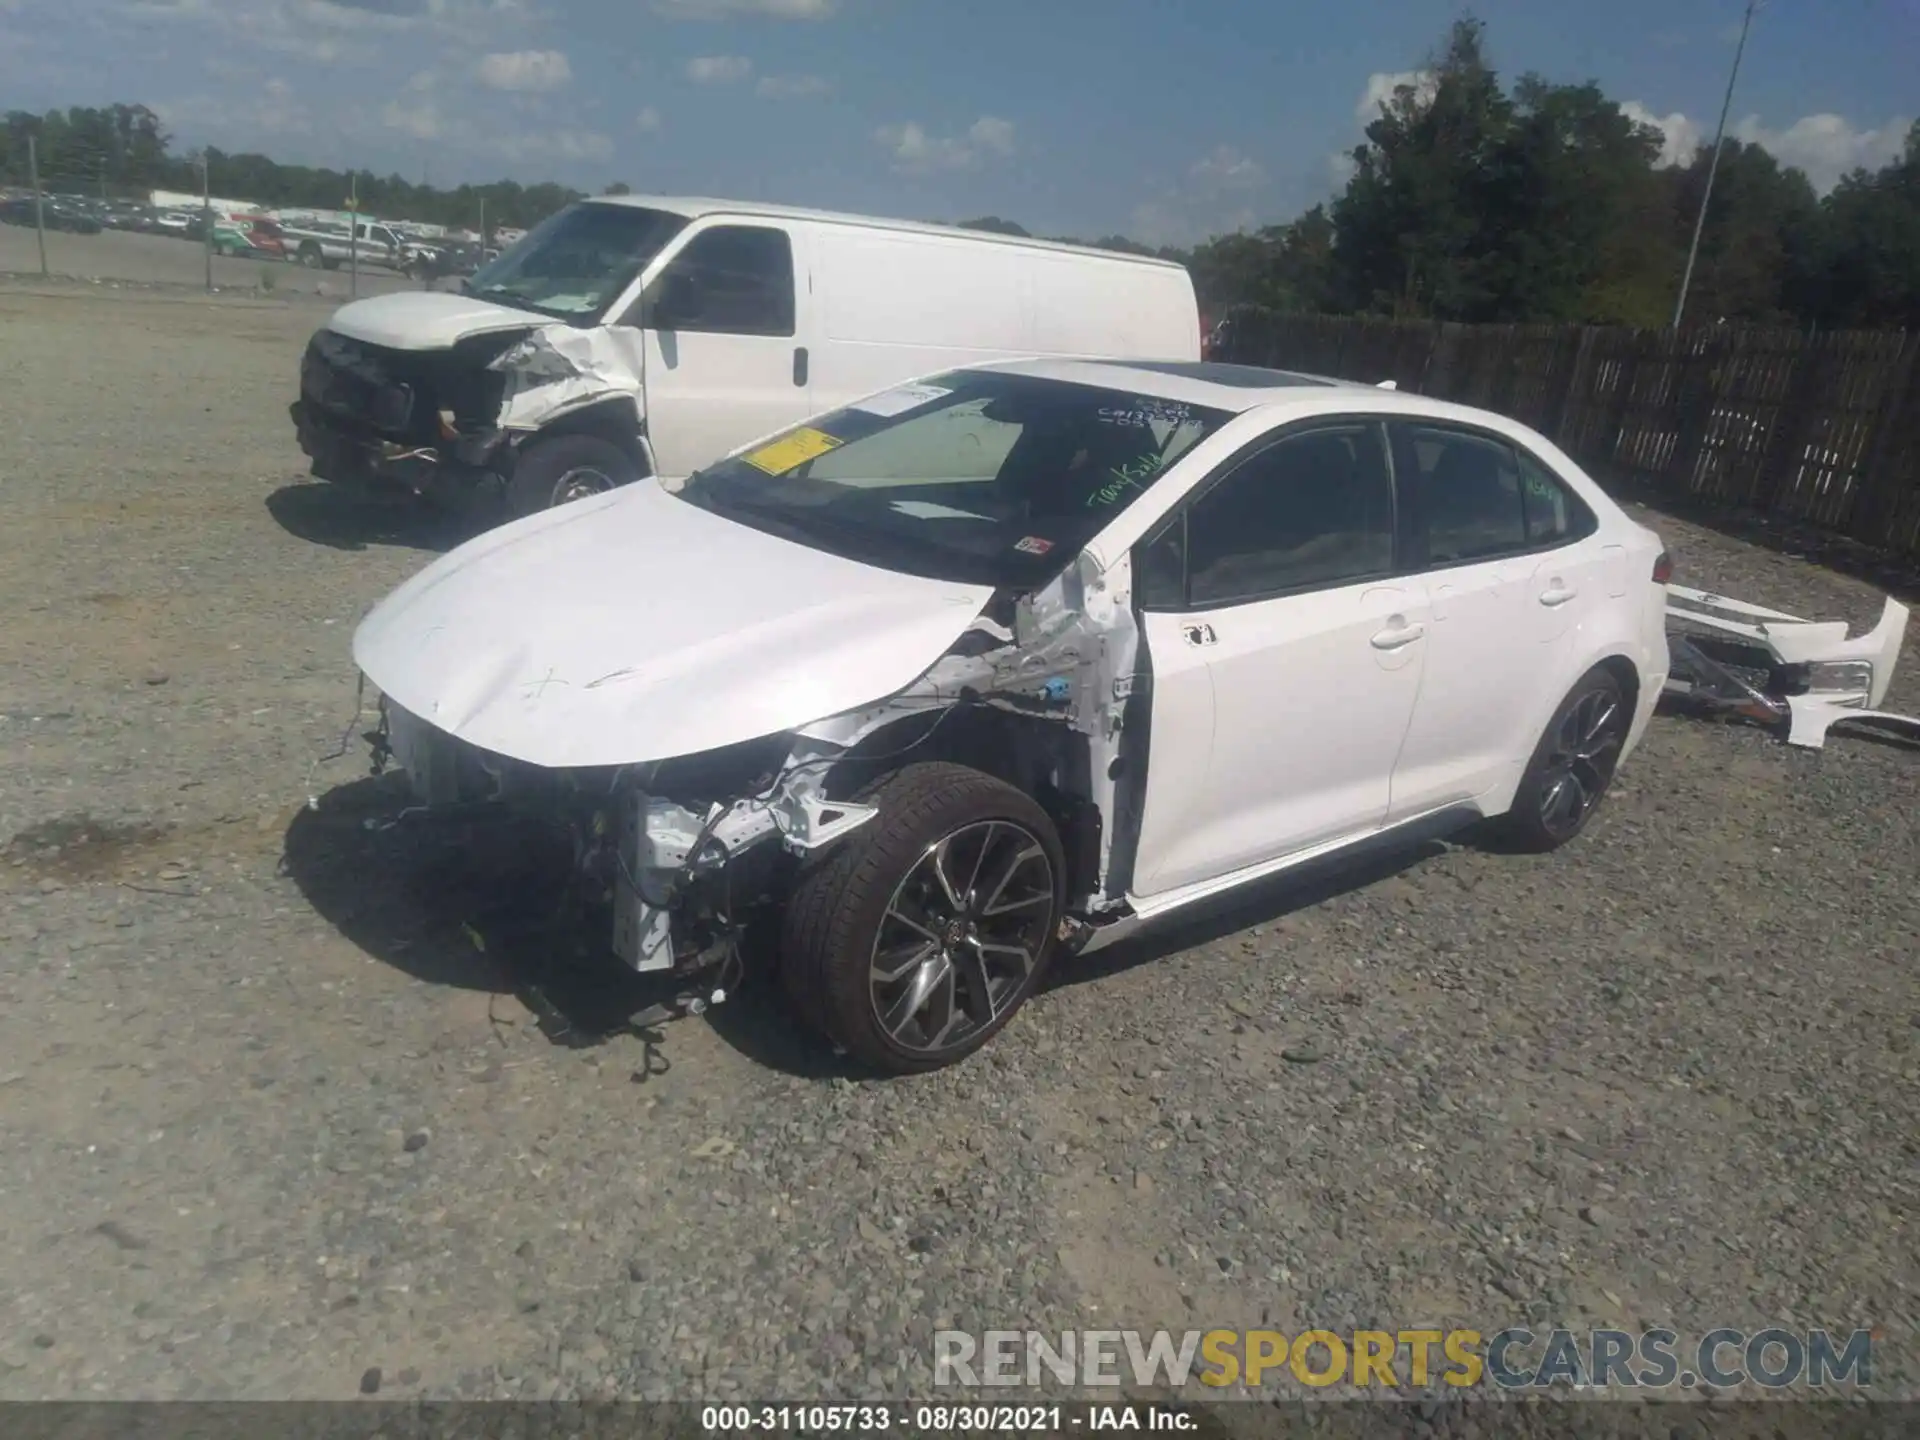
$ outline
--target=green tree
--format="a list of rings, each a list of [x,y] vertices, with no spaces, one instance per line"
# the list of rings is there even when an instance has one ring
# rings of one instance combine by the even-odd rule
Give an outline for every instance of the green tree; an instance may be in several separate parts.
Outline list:
[[[1819,207],[1810,183],[1801,171],[1784,167],[1762,147],[1729,139],[1724,144],[1709,203],[1687,301],[1687,323],[1732,322],[1791,325],[1797,319],[1790,307],[1796,272],[1805,266],[1802,257],[1818,245]],[[1673,192],[1671,233],[1677,248],[1686,246],[1697,221],[1711,158],[1711,146],[1702,146],[1691,163],[1668,177]]]
[[[1794,235],[1790,291],[1796,308],[1829,328],[1897,327],[1920,330],[1920,124],[1918,120],[1909,130],[1902,155],[1877,172],[1858,170],[1845,177],[1823,203],[1817,222]]]
[[[1400,85],[1366,129],[1367,142],[1353,151],[1354,174],[1333,207],[1335,265],[1345,300],[1354,307],[1403,317],[1472,318],[1488,309],[1492,292],[1480,244],[1486,233],[1487,196],[1511,122],[1512,109],[1485,54],[1483,23],[1469,16],[1458,21],[1419,82]]]

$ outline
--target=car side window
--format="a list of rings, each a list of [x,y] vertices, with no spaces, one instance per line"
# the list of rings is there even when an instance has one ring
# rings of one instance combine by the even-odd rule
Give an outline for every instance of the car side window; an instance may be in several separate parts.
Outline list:
[[[1530,549],[1519,463],[1514,451],[1504,443],[1470,432],[1423,426],[1407,426],[1408,446],[1415,459],[1429,565],[1442,566],[1463,564]]]
[[[654,286],[654,314],[648,321],[659,328],[690,332],[791,337],[795,332],[796,294],[791,241],[784,229],[741,225],[714,227],[698,234],[672,262]]]
[[[1531,547],[1548,547],[1583,539],[1597,528],[1597,517],[1562,481],[1525,450],[1517,450],[1527,539]]]
[[[1394,504],[1392,483],[1378,429],[1368,424],[1321,427],[1286,437],[1239,462],[1142,547],[1138,581],[1143,604],[1170,605],[1173,573],[1183,574],[1184,604],[1190,608],[1216,608],[1292,592],[1337,586],[1391,573],[1394,567]]]

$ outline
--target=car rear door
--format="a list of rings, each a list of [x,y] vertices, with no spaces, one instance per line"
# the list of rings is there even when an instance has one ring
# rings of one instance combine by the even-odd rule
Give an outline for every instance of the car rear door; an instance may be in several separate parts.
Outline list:
[[[1605,555],[1592,539],[1598,519],[1547,466],[1504,435],[1449,423],[1402,419],[1389,426],[1400,493],[1410,506],[1412,559],[1424,574],[1432,608],[1430,640],[1421,695],[1395,772],[1389,821],[1396,822],[1445,806],[1468,803],[1517,779],[1553,707],[1573,681],[1571,635],[1609,588]]]
[[[1375,830],[1388,814],[1390,777],[1417,700],[1425,654],[1425,595],[1420,580],[1401,578],[1395,502],[1383,426],[1363,419],[1318,422],[1281,432],[1206,480],[1136,551],[1134,567],[1150,670],[1148,765],[1131,891],[1148,899]]]
[[[680,478],[755,438],[812,415],[809,356],[805,331],[809,299],[803,231],[766,221],[717,223],[694,231],[650,283],[640,305],[648,435],[661,476]]]

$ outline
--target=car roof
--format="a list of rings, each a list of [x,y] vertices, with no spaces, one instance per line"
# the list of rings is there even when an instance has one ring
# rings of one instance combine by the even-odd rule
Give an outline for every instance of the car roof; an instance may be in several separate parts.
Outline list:
[[[1304,373],[1218,362],[1042,358],[987,362],[969,368],[1131,391],[1143,395],[1237,413],[1333,391],[1348,392],[1374,389],[1362,384]]]
[[[1519,434],[1527,427],[1494,412],[1372,384],[1299,372],[1216,362],[1178,362],[1101,359],[1036,358],[982,363],[958,368],[1020,375],[1112,389],[1237,414],[1259,411],[1277,411],[1276,419],[1363,411],[1454,422]]]
[[[649,195],[595,196],[583,203],[603,205],[623,205],[658,210],[693,220],[719,215],[857,225],[905,232],[964,238],[974,241],[1103,258],[1179,270],[1187,268],[1180,262],[1125,252],[962,227],[789,206],[704,197]]]

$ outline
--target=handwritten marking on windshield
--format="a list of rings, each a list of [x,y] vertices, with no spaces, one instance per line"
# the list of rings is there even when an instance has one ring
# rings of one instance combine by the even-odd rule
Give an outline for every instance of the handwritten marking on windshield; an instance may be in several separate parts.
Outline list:
[[[1143,481],[1152,477],[1164,464],[1158,454],[1145,456],[1129,465],[1114,467],[1107,472],[1114,478],[1087,496],[1086,508],[1095,508],[1114,504],[1128,488],[1144,491]]]

